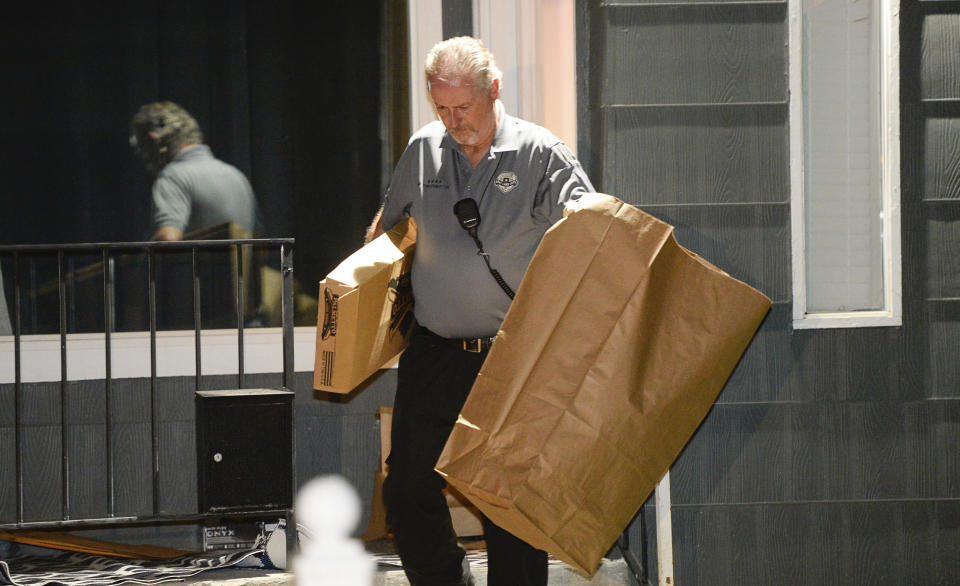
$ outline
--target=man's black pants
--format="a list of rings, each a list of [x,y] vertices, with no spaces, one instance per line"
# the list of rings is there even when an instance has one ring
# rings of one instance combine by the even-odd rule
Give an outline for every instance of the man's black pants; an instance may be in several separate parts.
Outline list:
[[[409,346],[401,356],[398,373],[398,386],[393,413],[389,469],[384,488],[384,496],[388,517],[406,574],[412,586],[455,586],[471,584],[464,551],[457,541],[444,495],[445,480],[433,470],[487,353],[467,352],[417,327]],[[488,586],[545,586],[547,582],[547,555],[483,518],[488,557]]]

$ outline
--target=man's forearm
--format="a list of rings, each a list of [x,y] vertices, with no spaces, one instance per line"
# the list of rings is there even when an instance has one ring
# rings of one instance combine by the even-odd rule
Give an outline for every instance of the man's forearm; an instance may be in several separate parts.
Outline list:
[[[381,206],[374,216],[373,220],[367,230],[365,239],[365,243],[369,243],[378,236],[384,233],[382,226],[382,219],[383,207]]]

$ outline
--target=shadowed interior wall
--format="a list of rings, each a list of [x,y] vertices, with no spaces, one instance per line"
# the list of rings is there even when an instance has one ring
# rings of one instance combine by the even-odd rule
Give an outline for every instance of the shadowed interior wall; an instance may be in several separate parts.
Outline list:
[[[128,145],[128,121],[142,104],[159,100],[175,100],[196,117],[214,154],[248,174],[259,201],[262,236],[297,238],[297,278],[309,288],[359,245],[381,198],[381,155],[380,100],[382,1],[320,3],[211,0],[158,0],[81,3],[58,0],[11,9],[0,21],[0,50],[4,55],[5,116],[0,163],[0,244],[140,241],[151,236],[150,178]]]

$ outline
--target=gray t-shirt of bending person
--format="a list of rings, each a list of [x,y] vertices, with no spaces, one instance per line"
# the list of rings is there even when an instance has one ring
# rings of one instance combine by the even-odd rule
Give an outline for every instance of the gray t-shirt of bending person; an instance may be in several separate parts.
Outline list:
[[[256,200],[250,183],[240,170],[215,158],[207,145],[199,144],[180,152],[158,175],[153,186],[154,225],[156,229],[166,226],[172,226],[187,234],[194,231],[226,223],[238,224],[253,233],[256,220]]]

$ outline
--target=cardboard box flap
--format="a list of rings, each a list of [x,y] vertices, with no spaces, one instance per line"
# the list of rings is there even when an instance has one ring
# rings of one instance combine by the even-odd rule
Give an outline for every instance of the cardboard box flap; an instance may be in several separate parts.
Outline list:
[[[332,280],[349,287],[355,287],[364,282],[394,263],[403,258],[405,251],[416,242],[416,224],[411,219],[401,222],[393,229],[368,243],[339,264],[327,275],[325,280]]]
[[[314,376],[314,389],[347,394],[394,358],[406,347],[414,321],[410,272],[416,239],[416,225],[411,218],[403,220],[386,233],[379,236],[339,264],[320,284]]]

